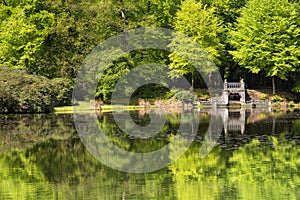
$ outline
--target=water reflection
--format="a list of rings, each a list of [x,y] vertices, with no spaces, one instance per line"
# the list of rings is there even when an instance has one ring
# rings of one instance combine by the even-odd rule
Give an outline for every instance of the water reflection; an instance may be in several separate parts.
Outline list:
[[[7,114],[9,115],[0,114],[0,147],[1,151],[8,151],[12,149],[24,149],[32,147],[36,144],[46,141],[50,139],[63,140],[76,136],[76,131],[75,129],[72,115],[68,114]]]
[[[0,115],[0,122],[0,199],[171,199],[185,200],[190,199],[297,199],[300,195],[300,178],[299,174],[300,166],[300,113],[294,112],[281,114],[256,110],[221,110],[202,110],[189,115],[182,123],[190,124],[192,120],[199,119],[200,123],[196,130],[195,140],[184,155],[167,167],[151,173],[139,174],[124,173],[112,169],[102,164],[87,151],[75,132],[72,115]],[[99,116],[99,126],[105,130],[110,139],[121,148],[135,152],[153,151],[169,143],[176,134],[180,121],[181,114],[168,114],[166,124],[158,134],[150,138],[135,138],[121,131],[114,121],[111,112]],[[224,126],[223,134],[210,153],[203,158],[199,157],[199,151],[203,146],[203,141],[207,136],[214,140],[213,130],[221,124],[223,128],[224,119],[228,120],[227,124],[244,122],[244,130],[242,135],[242,129],[231,129],[228,125],[226,135]],[[130,113],[135,122],[147,123],[147,115],[139,116],[137,111]],[[212,118],[219,120],[217,124],[209,123]]]
[[[199,109],[199,113],[203,112],[213,116],[218,116],[222,118],[223,125],[224,129],[224,131],[227,135],[228,132],[239,132],[243,134],[244,134],[245,130],[245,125],[250,122],[253,123],[261,119],[260,118],[259,116],[263,116],[261,115],[263,114],[267,115],[272,113],[270,108],[254,108],[256,109],[244,108],[233,109],[223,108],[212,108],[210,109]]]

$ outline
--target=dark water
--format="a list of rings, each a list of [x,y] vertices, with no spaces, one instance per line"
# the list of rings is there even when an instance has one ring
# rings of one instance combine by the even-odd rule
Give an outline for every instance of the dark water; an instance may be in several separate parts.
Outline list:
[[[194,141],[184,155],[170,165],[159,170],[149,173],[128,173],[115,170],[102,164],[87,151],[76,132],[72,114],[32,115],[0,115],[0,199],[171,199],[180,199],[184,200],[205,199],[300,199],[300,115],[299,111],[287,112],[270,112],[263,110],[223,110],[214,111],[208,110],[197,111],[191,114],[180,123],[190,124],[195,118],[200,121]],[[167,114],[167,121],[161,131],[152,138],[144,139],[137,139],[128,134],[121,131],[115,123],[111,113],[106,113],[98,116],[99,125],[113,142],[121,148],[135,152],[150,152],[167,145],[176,134],[182,114]],[[217,140],[217,144],[207,156],[200,158],[199,153],[204,140],[210,135],[209,123],[213,116],[217,117],[226,125]],[[144,126],[150,122],[147,113],[131,112],[134,121]]]

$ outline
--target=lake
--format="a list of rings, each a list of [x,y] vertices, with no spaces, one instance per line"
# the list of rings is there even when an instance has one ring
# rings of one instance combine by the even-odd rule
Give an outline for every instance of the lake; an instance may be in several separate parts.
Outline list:
[[[168,165],[154,171],[141,173],[133,173],[116,170],[101,163],[94,156],[84,145],[81,135],[77,133],[72,114],[0,115],[0,199],[121,199],[177,199],[181,200],[210,199],[300,199],[300,110],[286,111],[263,109],[200,109],[182,113],[173,113],[165,114],[160,112],[138,111],[133,111],[129,113],[134,122],[146,127],[151,121],[151,116],[158,118],[165,116],[165,122],[156,135],[139,137],[123,131],[121,123],[128,128],[128,116],[121,112],[117,113],[121,122],[116,123],[113,113],[98,113],[96,122],[103,131],[106,138],[121,149],[135,153],[156,151],[169,144],[176,139],[181,125],[192,126],[190,135],[186,129],[182,129],[182,137],[191,142],[187,150],[177,159]],[[81,113],[80,116],[86,119],[95,114]],[[167,152],[167,160],[171,162],[173,154]],[[122,167],[129,164],[124,160],[117,164]],[[155,163],[145,162],[145,168]],[[179,148],[174,144],[172,148]],[[221,133],[214,135],[216,131]]]

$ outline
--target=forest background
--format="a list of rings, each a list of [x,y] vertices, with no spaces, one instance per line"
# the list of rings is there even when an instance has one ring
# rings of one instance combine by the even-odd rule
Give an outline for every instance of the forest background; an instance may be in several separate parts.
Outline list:
[[[218,67],[223,79],[230,81],[238,81],[243,78],[248,88],[270,89],[274,95],[279,91],[289,92],[294,95],[293,100],[297,100],[300,92],[300,3],[296,0],[206,0],[199,1],[195,0],[84,0],[0,0],[0,112],[47,112],[53,110],[54,106],[70,105],[74,79],[86,56],[100,43],[108,38],[124,31],[141,27],[160,27],[169,28],[180,32],[192,38],[204,48]],[[147,63],[159,63],[167,65],[170,71],[169,76],[175,79],[179,73],[186,77],[197,90],[207,87],[201,77],[190,64],[176,54],[159,50],[145,49],[131,52],[115,61],[105,71],[99,82],[96,97],[108,103],[118,79],[136,66]],[[162,92],[164,89],[156,85],[148,85],[135,93],[136,96],[147,99],[162,94],[166,97],[172,96],[169,91]],[[174,37],[174,42],[179,38]]]

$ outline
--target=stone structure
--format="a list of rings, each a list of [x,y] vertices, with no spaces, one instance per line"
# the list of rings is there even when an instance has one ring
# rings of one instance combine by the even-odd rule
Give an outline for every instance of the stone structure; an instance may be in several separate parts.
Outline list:
[[[231,100],[234,101],[239,101],[242,105],[246,104],[246,93],[245,84],[243,80],[243,79],[239,82],[227,82],[227,81],[225,78],[224,85],[224,86],[221,99],[223,100],[226,105],[230,103],[229,101]],[[231,97],[236,97],[234,98],[229,98]]]
[[[208,101],[200,101],[196,103],[212,107],[223,106],[228,106],[231,104],[239,104],[243,106],[256,107],[269,106],[270,102],[267,100],[254,99],[249,96],[245,87],[245,83],[243,79],[239,82],[229,82],[227,82],[226,78],[224,81],[222,93],[221,92],[220,96],[215,97],[211,97]]]

